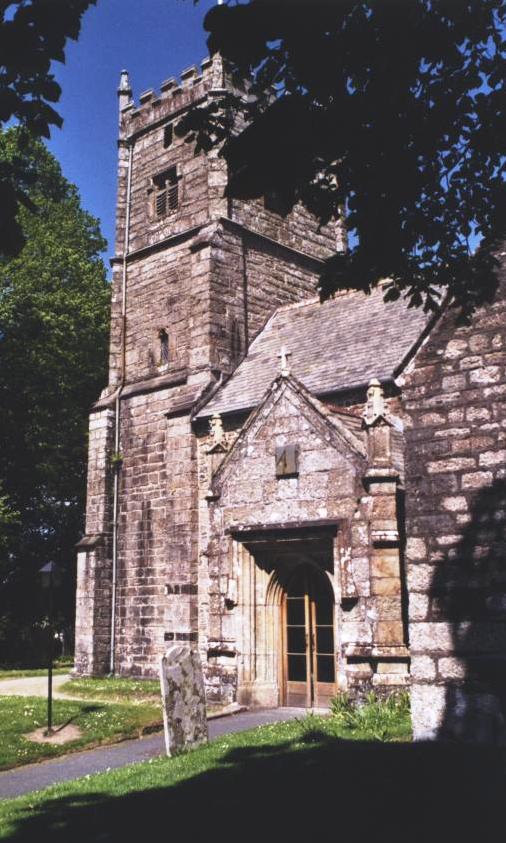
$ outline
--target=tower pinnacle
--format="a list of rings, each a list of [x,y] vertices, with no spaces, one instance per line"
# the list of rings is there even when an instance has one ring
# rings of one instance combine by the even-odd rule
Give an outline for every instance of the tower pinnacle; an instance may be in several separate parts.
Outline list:
[[[121,72],[120,81],[118,89],[119,106],[120,112],[132,101],[132,90],[130,82],[129,75],[127,70],[122,70]]]

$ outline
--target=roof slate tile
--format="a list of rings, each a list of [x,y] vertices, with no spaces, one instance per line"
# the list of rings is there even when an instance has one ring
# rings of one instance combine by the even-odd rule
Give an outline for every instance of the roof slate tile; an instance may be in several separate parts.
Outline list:
[[[289,369],[315,396],[358,387],[376,376],[379,380],[391,378],[401,365],[426,327],[430,318],[418,308],[410,308],[403,298],[385,305],[382,290],[377,289],[368,295],[355,291],[343,293],[322,304],[315,299],[278,309],[255,339],[248,353],[229,379],[200,411],[198,417],[206,417],[213,413],[228,413],[249,409],[257,405],[280,369],[279,353],[283,344],[289,353]]]

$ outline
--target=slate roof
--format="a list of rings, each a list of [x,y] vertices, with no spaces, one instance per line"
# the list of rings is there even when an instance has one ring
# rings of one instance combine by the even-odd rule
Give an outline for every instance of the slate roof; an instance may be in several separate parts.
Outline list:
[[[247,355],[229,379],[200,411],[197,417],[207,417],[215,412],[226,413],[253,408],[259,404],[266,390],[280,370],[279,352],[283,344],[290,353],[289,366],[291,371],[314,395],[323,395],[365,384],[373,377],[385,380],[395,376],[431,318],[419,308],[409,308],[403,298],[385,305],[382,290],[377,289],[369,295],[354,291],[345,292],[322,304],[316,299],[283,307],[277,310],[254,340]]]
[[[331,423],[336,418],[356,437],[360,440],[362,440],[364,431],[362,413],[357,415],[339,408],[320,402],[323,411]]]

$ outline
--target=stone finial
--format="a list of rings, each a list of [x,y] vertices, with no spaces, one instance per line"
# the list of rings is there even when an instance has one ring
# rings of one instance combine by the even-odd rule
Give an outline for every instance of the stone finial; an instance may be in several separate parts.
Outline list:
[[[211,77],[211,92],[223,92],[226,88],[226,77],[223,59],[219,53],[215,53],[212,58],[212,62],[210,67]]]
[[[284,345],[281,348],[280,353],[276,356],[281,360],[280,372],[283,377],[287,377],[290,373],[288,359],[291,355],[291,352],[288,351]]]
[[[129,75],[127,70],[121,70],[120,83],[118,88],[119,108],[120,112],[129,105],[132,100],[132,90],[130,82]]]
[[[212,447],[223,444],[224,435],[224,431],[222,419],[220,413],[214,413],[211,418],[210,423],[210,430],[213,440]]]
[[[385,408],[384,391],[379,380],[375,378],[370,380],[367,392],[367,399],[364,417],[366,424],[371,425],[381,416],[385,416]]]

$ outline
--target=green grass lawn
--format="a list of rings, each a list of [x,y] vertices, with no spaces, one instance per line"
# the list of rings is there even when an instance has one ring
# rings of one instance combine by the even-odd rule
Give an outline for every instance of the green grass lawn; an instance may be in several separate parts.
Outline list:
[[[101,794],[110,798],[124,797],[131,793],[155,791],[160,788],[175,788],[195,777],[207,775],[213,770],[226,766],[234,753],[254,751],[258,756],[268,756],[276,749],[291,755],[307,748],[322,744],[328,739],[342,736],[343,729],[335,717],[308,716],[296,721],[261,727],[253,730],[223,737],[202,748],[171,759],[162,758],[55,786],[41,793],[0,803],[0,838],[24,817],[57,800],[71,800],[76,803],[87,800],[89,796]],[[348,736],[359,739],[360,735],[345,729]]]
[[[112,678],[81,678],[71,679],[58,690],[69,695],[87,699],[122,702],[150,701],[154,702],[160,700],[160,684],[158,680],[147,680],[110,677]]]
[[[0,697],[0,770],[55,756],[103,743],[112,743],[127,737],[133,737],[162,726],[161,704],[136,703],[108,704],[55,700],[53,704],[53,721],[56,727],[70,722],[82,730],[82,736],[74,741],[60,746],[34,743],[26,739],[25,735],[46,724],[47,704],[43,697]]]
[[[109,677],[105,678],[80,678],[72,679],[60,686],[59,691],[70,696],[90,700],[97,700],[107,702],[145,702],[149,704],[158,703],[161,697],[159,680]],[[218,704],[207,704],[208,714],[219,713],[223,710],[223,706]]]
[[[298,841],[325,840],[359,843],[375,840],[391,843],[446,843],[494,839],[487,836],[488,825],[494,821],[496,808],[502,810],[503,778],[500,791],[494,786],[498,773],[498,756],[468,747],[400,742],[397,729],[394,742],[362,740],[357,730],[346,729],[346,741],[340,717],[311,717],[287,723],[264,726],[247,732],[224,736],[204,747],[171,759],[164,758],[54,786],[48,790],[0,803],[0,838],[23,843],[131,843],[151,837],[197,841],[224,839],[254,840],[260,843],[283,840]]]
[[[103,743],[111,743],[163,727],[158,681],[112,678],[107,679],[79,679],[70,681],[62,687],[70,694],[83,697],[83,702],[55,700],[53,721],[58,726],[69,722],[77,726],[84,732],[80,738],[60,746],[33,743],[24,736],[46,724],[46,699],[41,697],[0,697],[0,769],[5,769],[71,752]],[[353,706],[345,697],[336,702],[333,717],[314,721],[325,723],[325,729],[338,736],[357,740],[366,739],[394,741],[410,739],[410,716],[407,695],[383,703],[371,698],[368,703],[360,708]],[[313,722],[309,717],[305,724]]]

